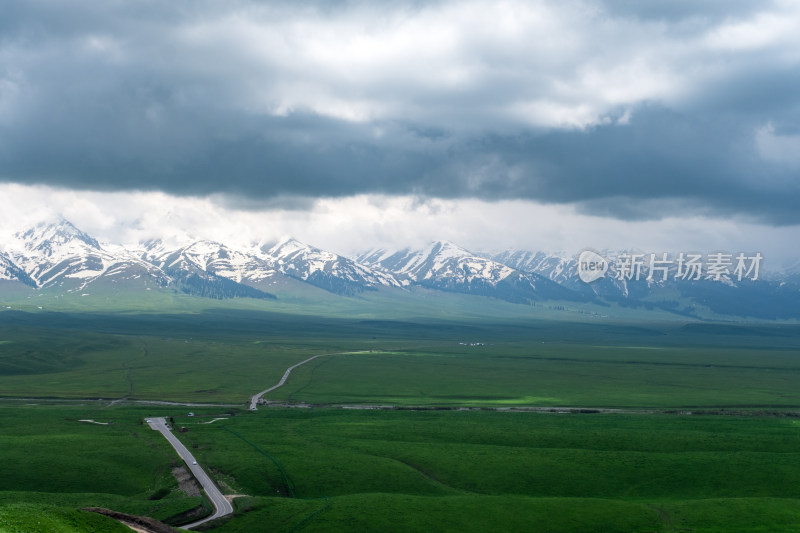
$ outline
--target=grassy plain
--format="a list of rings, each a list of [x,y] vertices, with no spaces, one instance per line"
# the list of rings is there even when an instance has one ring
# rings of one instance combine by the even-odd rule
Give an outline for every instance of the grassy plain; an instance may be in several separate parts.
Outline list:
[[[162,436],[142,424],[142,412],[122,407],[109,408],[104,404],[89,403],[68,405],[6,402],[0,405],[0,455],[2,462],[0,469],[0,518],[5,511],[9,531],[15,531],[12,526],[29,531],[10,519],[25,510],[13,506],[21,504],[76,510],[87,506],[112,508],[119,511],[151,516],[163,521],[198,507],[202,503],[200,497],[188,497],[180,491],[171,470],[180,463]],[[49,526],[41,531],[60,531]],[[53,510],[55,520],[60,514]],[[87,523],[98,520],[92,517]]]
[[[83,506],[98,506],[166,520],[201,503],[179,492],[170,471],[177,458],[164,440],[141,423],[145,416],[168,415],[190,430],[181,437],[228,492],[241,493],[236,517],[207,527],[215,531],[294,531],[618,531],[775,532],[800,530],[800,419],[791,416],[800,410],[800,326],[719,324],[677,321],[559,320],[540,318],[424,319],[340,318],[225,308],[168,314],[0,312],[0,448],[0,519],[32,514],[30,505],[63,518]],[[361,352],[322,357],[296,369],[285,386],[266,396],[272,401],[324,405],[364,405],[423,406],[428,410],[359,410],[335,408],[262,408],[253,414],[244,410],[248,396],[276,383],[287,367],[318,353]],[[626,413],[563,414],[480,410],[531,407],[622,408]],[[187,418],[188,407],[146,406],[111,402],[124,399],[230,403],[241,407],[190,407],[198,416]],[[72,399],[70,403],[50,403],[41,398]],[[684,415],[685,411],[717,413],[713,416]]]
[[[30,313],[0,313],[0,397],[41,397],[187,401],[244,404],[251,395],[277,382],[287,367],[313,355],[352,352],[364,353],[323,357],[296,369],[287,385],[271,393],[266,399],[324,404],[341,403],[456,406],[556,406],[659,408],[714,407],[737,408],[790,408],[800,406],[800,325],[733,325],[672,322],[633,323],[615,322],[566,322],[554,320],[483,321],[339,319],[226,310],[188,314],[141,315]]]
[[[583,532],[601,531],[790,532],[800,527],[800,419],[788,416],[708,416],[665,414],[576,414],[441,410],[262,409],[256,412],[197,407],[189,418],[185,407],[106,407],[102,404],[29,406],[4,404],[0,411],[3,417],[3,468],[0,477],[0,491],[0,518],[19,524],[40,510],[62,521],[47,531],[92,531],[67,528],[80,506],[98,506],[165,519],[195,506],[199,502],[178,492],[169,473],[175,457],[158,434],[139,424],[144,416],[174,415],[176,425],[189,429],[181,437],[227,492],[247,495],[236,500],[237,514],[204,529],[225,532],[279,531],[536,531]],[[170,494],[159,501],[148,499],[165,486]],[[112,424],[107,426],[78,421],[87,417]]]
[[[18,503],[4,506],[0,505],[0,533],[81,533],[89,531],[96,533],[130,533],[130,529],[111,519],[93,513],[48,505],[40,505],[24,503]]]
[[[606,414],[555,414],[473,411],[388,411],[329,409],[269,409],[206,425],[185,417],[177,421],[190,429],[184,436],[204,461],[225,472],[237,491],[254,497],[240,502],[240,514],[214,531],[244,531],[258,523],[276,524],[274,531],[440,531],[796,531],[800,524],[800,424],[796,418]]]

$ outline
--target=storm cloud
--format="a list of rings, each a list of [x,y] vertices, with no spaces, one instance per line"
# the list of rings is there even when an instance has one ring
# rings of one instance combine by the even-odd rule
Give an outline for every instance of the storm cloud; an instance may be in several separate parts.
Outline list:
[[[248,205],[268,205],[280,198],[329,198],[367,194],[492,200],[527,199],[542,203],[571,204],[585,212],[624,219],[655,218],[683,210],[696,214],[739,214],[774,225],[800,224],[800,8],[795,2],[432,2],[329,2],[299,5],[292,2],[82,2],[6,1],[0,21],[0,181],[100,191],[157,191],[186,196],[224,195]]]

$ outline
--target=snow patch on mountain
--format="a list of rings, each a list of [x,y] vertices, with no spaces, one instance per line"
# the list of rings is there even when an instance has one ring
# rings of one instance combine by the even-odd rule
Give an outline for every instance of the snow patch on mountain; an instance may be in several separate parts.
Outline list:
[[[421,250],[406,249],[398,251],[391,251],[384,249],[371,250],[358,256],[357,260],[367,265],[379,267],[406,280],[406,283],[417,282],[437,283],[445,280],[462,284],[469,284],[477,280],[495,285],[515,272],[512,268],[470,252],[448,241],[437,241],[430,244]]]
[[[163,275],[150,265],[138,259],[131,253],[119,247],[101,245],[97,240],[78,229],[68,221],[62,219],[55,222],[46,222],[15,234],[14,239],[7,244],[6,256],[25,273],[35,286],[40,288],[66,284],[65,289],[75,291],[82,290],[91,283],[101,278],[136,276],[141,276],[141,272],[149,272],[157,283],[162,284],[166,281]]]
[[[258,250],[262,257],[272,259],[280,271],[289,276],[309,282],[335,292],[340,292],[336,285],[343,291],[348,292],[374,288],[379,286],[400,287],[401,285],[394,276],[340,255],[307,245],[293,238],[286,238],[273,245],[263,244]]]
[[[245,245],[239,249],[212,240],[194,239],[178,243],[152,239],[132,247],[100,242],[63,219],[35,226],[7,237],[0,252],[0,280],[3,284],[18,283],[50,290],[83,293],[89,286],[134,289],[169,288],[175,291],[212,298],[275,298],[262,290],[265,286],[294,287],[303,282],[336,294],[352,296],[371,289],[419,287],[491,297],[532,306],[544,301],[576,302],[650,309],[655,308],[694,317],[696,308],[703,307],[721,315],[752,316],[768,319],[800,317],[800,276],[791,268],[781,277],[738,280],[732,277],[688,279],[678,277],[678,262],[652,272],[669,275],[648,277],[646,272],[638,279],[618,275],[635,253],[639,259],[651,257],[636,250],[598,252],[609,262],[609,274],[591,283],[584,283],[578,275],[577,257],[559,253],[508,250],[493,254],[474,253],[449,241],[436,241],[420,249],[375,249],[351,258],[317,248],[288,237],[272,244]]]
[[[140,257],[167,272],[176,274],[197,272],[210,273],[240,283],[248,282],[257,283],[274,277],[276,273],[274,263],[267,258],[263,258],[227,247],[223,244],[206,240],[199,240],[175,249],[168,247],[160,240],[152,240],[144,242]]]

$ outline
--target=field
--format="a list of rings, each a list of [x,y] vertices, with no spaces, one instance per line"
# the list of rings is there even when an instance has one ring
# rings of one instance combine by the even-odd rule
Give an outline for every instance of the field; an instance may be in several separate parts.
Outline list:
[[[246,404],[249,396],[277,382],[287,367],[316,354],[360,353],[322,357],[296,370],[290,383],[266,399],[324,404],[343,403],[410,405],[649,407],[795,408],[800,405],[800,327],[795,325],[723,325],[676,322],[628,323],[569,322],[540,320],[479,322],[340,319],[222,310],[195,314],[155,315],[123,315],[2,313],[0,323],[0,397],[42,397],[185,401]]]
[[[509,319],[410,319],[340,318],[222,309],[176,314],[0,313],[0,532],[27,530],[8,521],[53,515],[50,531],[83,531],[68,524],[108,519],[70,515],[85,506],[99,506],[174,522],[203,502],[180,491],[171,472],[178,460],[162,437],[141,423],[146,416],[171,416],[189,431],[180,436],[228,493],[237,493],[237,515],[206,527],[217,531],[297,531],[682,531],[713,532],[800,531],[800,328],[795,325],[741,325],[661,321]],[[328,354],[296,369],[285,386],[266,396],[275,406],[247,412],[248,396],[276,383],[287,367],[316,354]],[[160,406],[134,403],[153,400],[218,404],[210,407]]]
[[[210,425],[192,424],[187,438],[203,458],[228,473],[243,493],[262,496],[242,503],[251,511],[221,527],[219,531],[247,531],[248,524],[267,523],[284,524],[277,531],[292,531],[310,511],[324,509],[302,531],[327,531],[347,522],[358,531],[497,531],[646,531],[690,528],[696,531],[751,531],[757,525],[764,531],[790,531],[800,523],[800,424],[797,419],[634,415],[510,413],[447,411],[365,411],[296,409],[261,412]],[[263,498],[272,493],[295,498]]]
[[[441,410],[262,409],[255,413],[196,407],[194,417],[187,417],[185,409],[170,408],[178,425],[188,428],[182,438],[229,492],[247,495],[237,499],[237,515],[210,529],[214,531],[261,531],[264,523],[272,531],[633,531],[797,531],[800,516],[800,422],[795,417],[536,413]],[[22,505],[58,505],[60,509],[99,506],[163,519],[196,506],[198,501],[181,496],[168,472],[174,460],[157,434],[140,425],[141,418],[167,408],[74,406],[9,406],[0,409],[4,419],[2,486],[16,489],[0,493],[0,512],[12,512]],[[170,496],[155,501],[148,499],[162,487],[170,488]],[[77,422],[83,416],[114,423],[108,426]]]
[[[7,524],[0,519],[0,531],[15,531],[11,517],[20,513],[16,505],[24,504],[38,508],[42,506],[75,510],[87,506],[112,508],[118,511],[151,516],[166,521],[202,505],[201,497],[188,497],[180,491],[171,471],[179,462],[165,440],[142,423],[141,412],[122,407],[110,408],[101,405],[77,403],[72,405],[25,402],[13,402],[0,405],[0,447],[3,463],[0,473],[0,518],[5,509]],[[17,524],[21,531],[33,531],[30,524],[24,527]],[[42,526],[42,531],[59,531]],[[89,515],[94,522],[103,518]]]

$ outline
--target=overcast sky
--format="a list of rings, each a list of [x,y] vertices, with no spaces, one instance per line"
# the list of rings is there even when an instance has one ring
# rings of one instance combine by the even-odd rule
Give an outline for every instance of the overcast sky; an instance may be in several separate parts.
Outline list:
[[[321,247],[347,253],[380,244],[400,247],[446,237],[472,249],[511,247],[574,251],[586,247],[634,247],[646,250],[760,251],[783,263],[800,255],[800,8],[797,1],[671,0],[451,2],[304,2],[190,1],[152,2],[3,0],[0,30],[0,193],[5,198],[1,228],[7,233],[27,221],[59,213],[101,238],[124,241],[164,231],[218,239],[267,240],[290,234]]]

